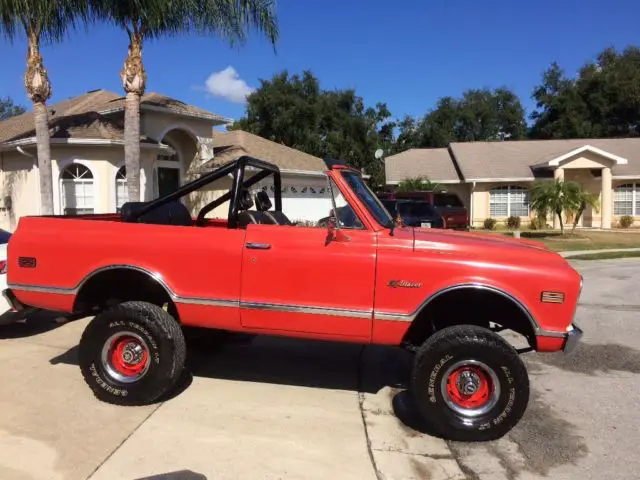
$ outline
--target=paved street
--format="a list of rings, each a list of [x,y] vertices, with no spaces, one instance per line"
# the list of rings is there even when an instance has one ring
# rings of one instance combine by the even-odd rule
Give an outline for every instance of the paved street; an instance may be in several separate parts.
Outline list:
[[[400,350],[260,337],[251,344],[230,344],[207,353],[202,346],[190,348],[189,361],[193,376],[186,376],[175,396],[156,406],[129,408],[98,403],[79,376],[76,347],[86,319],[51,329],[50,324],[36,321],[0,329],[0,479],[114,479],[169,478],[196,479],[274,478],[515,479],[543,478],[566,479],[637,478],[640,465],[636,452],[640,437],[640,325],[637,320],[640,309],[640,260],[636,259],[576,262],[586,279],[577,321],[585,330],[584,344],[571,356],[526,354],[533,392],[529,410],[520,425],[504,439],[486,444],[450,444],[422,433],[405,390],[409,358]]]
[[[486,444],[450,444],[455,456],[471,478],[492,480],[545,478],[562,479],[638,479],[640,469],[640,458],[637,453],[640,439],[640,328],[640,259],[629,259],[573,262],[585,278],[584,290],[576,320],[585,332],[583,343],[572,355],[552,354],[526,354],[532,387],[532,399],[524,419],[509,435],[498,441]]]

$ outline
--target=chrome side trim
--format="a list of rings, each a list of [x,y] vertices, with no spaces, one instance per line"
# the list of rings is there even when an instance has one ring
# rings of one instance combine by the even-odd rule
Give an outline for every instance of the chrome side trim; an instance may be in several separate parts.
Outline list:
[[[412,322],[415,317],[413,314],[404,314],[384,312],[375,311],[375,319],[378,320],[390,321],[407,322]]]
[[[287,312],[334,316],[358,318],[371,318],[373,311],[371,310],[360,310],[325,307],[315,307],[295,305],[276,304],[252,302],[240,302],[240,308],[245,309],[250,309],[265,310]]]
[[[240,302],[236,300],[229,300],[208,298],[192,297],[184,297],[172,295],[171,298],[176,303],[184,304],[203,305],[208,306],[229,307],[233,307],[237,308],[240,306]]]
[[[85,276],[78,284],[77,286],[69,288],[34,285],[12,284],[8,287],[12,289],[32,292],[71,295],[77,295],[85,284],[92,278],[100,273],[107,271],[120,269],[136,271],[145,274],[158,283],[175,303],[205,305],[209,306],[238,307],[240,301],[211,298],[189,297],[184,297],[176,294],[167,284],[161,274],[146,269],[138,266],[122,264],[116,264],[99,268]]]
[[[467,283],[463,284],[459,284],[444,288],[432,294],[424,301],[411,313],[405,314],[398,312],[375,311],[375,319],[379,320],[396,321],[412,322],[427,305],[440,296],[446,293],[457,290],[466,289],[484,290],[499,294],[511,301],[518,306],[528,319],[534,331],[535,335],[540,335],[541,329],[527,308],[514,296],[500,289],[495,287],[477,283]]]
[[[71,295],[75,294],[76,292],[75,288],[51,287],[47,286],[29,285],[10,283],[12,284],[8,284],[8,288],[12,290],[18,290],[31,292],[44,293]]]

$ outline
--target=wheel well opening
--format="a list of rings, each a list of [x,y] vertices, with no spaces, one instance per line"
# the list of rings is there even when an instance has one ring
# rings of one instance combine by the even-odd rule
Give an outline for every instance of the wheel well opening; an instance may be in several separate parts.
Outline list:
[[[444,328],[455,325],[476,325],[497,331],[510,330],[524,337],[530,346],[535,348],[536,342],[535,332],[529,317],[516,301],[495,291],[470,287],[446,292],[436,297],[421,310],[405,335],[404,342],[416,346],[421,344],[434,333]]]
[[[114,269],[98,273],[90,278],[81,288],[76,297],[74,305],[74,313],[86,313],[101,310],[111,305],[129,301],[144,301],[162,307],[166,305],[169,313],[178,319],[176,306],[164,286],[148,274],[140,271],[129,269]]]

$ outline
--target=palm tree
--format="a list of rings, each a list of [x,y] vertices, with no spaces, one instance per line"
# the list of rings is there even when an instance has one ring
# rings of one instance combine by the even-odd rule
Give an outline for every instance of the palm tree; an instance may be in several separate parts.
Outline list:
[[[129,39],[128,52],[121,75],[122,84],[126,94],[125,101],[125,161],[129,201],[140,201],[140,101],[145,92],[147,76],[142,59],[143,41],[155,38],[193,32],[215,34],[233,43],[245,41],[249,27],[254,27],[265,34],[274,45],[278,36],[274,0],[181,0],[177,1],[157,0],[92,0],[95,10],[99,16],[113,23],[127,32]]]
[[[574,233],[577,226],[587,206],[591,206],[598,213],[600,204],[599,201],[599,195],[591,193],[587,191],[580,185],[580,190],[578,193],[578,208],[574,220],[572,228],[572,233]]]
[[[78,20],[87,18],[87,2],[80,0],[0,0],[0,29],[9,40],[15,39],[18,34],[24,32],[27,39],[27,68],[24,79],[25,90],[33,105],[35,129],[37,144],[37,158],[40,182],[41,213],[45,215],[53,215],[53,198],[50,138],[46,102],[51,98],[51,84],[40,51],[41,41],[58,42],[64,37],[68,29],[74,26]]]
[[[401,192],[420,191],[437,191],[442,188],[440,184],[432,182],[428,178],[424,177],[414,177],[412,178],[408,178],[403,180],[398,184],[397,191]]]
[[[580,193],[581,189],[580,185],[574,182],[566,182],[558,180],[553,182],[545,181],[536,182],[531,191],[531,207],[537,214],[540,218],[545,218],[549,212],[558,217],[560,225],[561,234],[564,234],[564,224],[562,216],[563,212],[578,211],[580,204]]]

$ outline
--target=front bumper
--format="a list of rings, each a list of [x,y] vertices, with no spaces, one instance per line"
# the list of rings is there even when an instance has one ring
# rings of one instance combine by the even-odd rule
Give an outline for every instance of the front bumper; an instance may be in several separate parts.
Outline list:
[[[577,325],[573,324],[571,329],[566,335],[562,350],[565,353],[571,353],[575,348],[583,335],[583,332]]]

